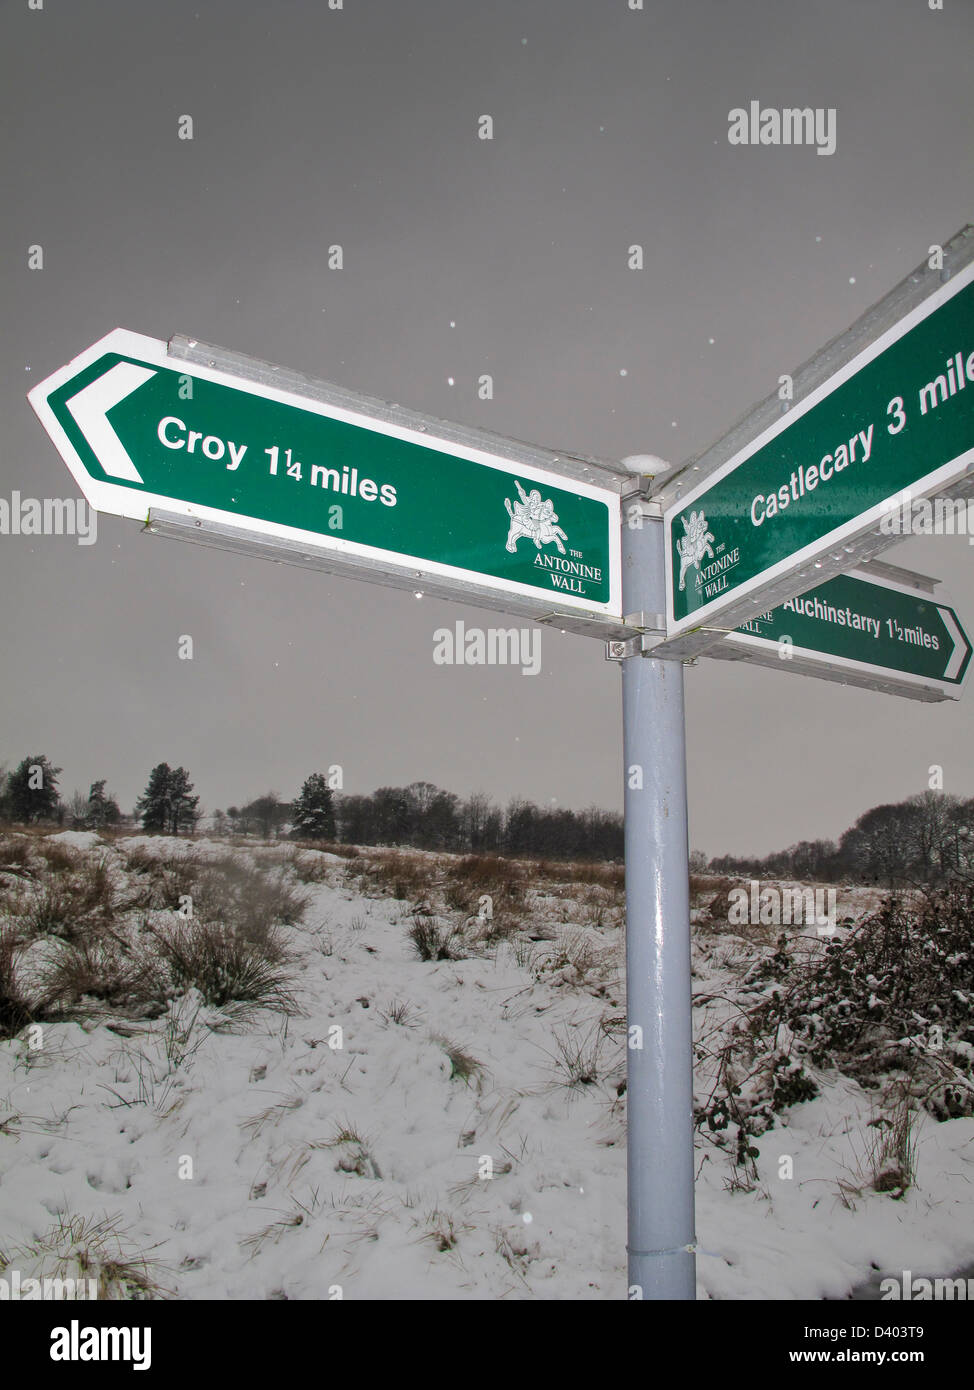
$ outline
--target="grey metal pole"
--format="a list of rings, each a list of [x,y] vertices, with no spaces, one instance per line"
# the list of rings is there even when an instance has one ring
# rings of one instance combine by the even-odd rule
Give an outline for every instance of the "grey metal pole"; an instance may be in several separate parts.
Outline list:
[[[627,1009],[629,1029],[627,1093],[628,1119],[628,1224],[629,1298],[690,1300],[696,1297],[692,1093],[692,1047],[687,808],[682,662],[632,654],[622,661],[625,780],[625,830]],[[635,530],[622,523],[623,612],[661,614],[665,609],[663,522],[645,517]]]

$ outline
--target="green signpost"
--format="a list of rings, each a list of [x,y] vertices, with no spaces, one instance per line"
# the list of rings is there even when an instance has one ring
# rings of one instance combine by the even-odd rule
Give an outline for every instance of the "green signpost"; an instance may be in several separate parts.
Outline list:
[[[559,471],[567,462],[556,456],[505,442],[507,457],[480,445],[491,438],[466,431],[467,444],[439,436],[439,423],[336,390],[307,396],[283,388],[272,370],[262,382],[171,356],[164,343],[118,329],[35,388],[28,397],[92,506],[151,525],[226,545],[236,539],[287,558],[517,613],[603,636],[621,628],[619,557],[620,495],[590,468],[591,482]]]
[[[117,329],[34,389],[29,400],[92,507],[142,521],[146,529],[441,596],[608,638],[607,656],[622,663],[625,786],[629,1224],[629,1298],[694,1297],[693,1110],[685,734],[682,661],[700,651],[927,700],[956,698],[971,661],[971,644],[951,607],[932,596],[935,582],[886,565],[855,566],[893,542],[877,525],[906,496],[957,495],[974,466],[974,228],[965,228],[943,251],[940,265],[918,271],[795,375],[796,402],[782,415],[780,399],[766,402],[650,497],[648,475],[538,449],[419,415],[183,338],[161,342]]]
[[[900,495],[931,496],[949,491],[974,468],[974,272],[970,241],[962,250],[963,264],[943,283],[934,272],[926,272],[931,291],[903,313],[880,306],[857,326],[860,349],[837,369],[823,375],[836,354],[824,349],[817,387],[711,470],[693,465],[663,489],[668,582],[665,655],[690,655],[712,644],[750,614],[809,587],[816,568],[847,571],[866,552],[851,543],[875,530]],[[921,271],[898,293],[907,305],[916,299]]]
[[[789,673],[809,675],[924,700],[958,699],[971,661],[971,643],[952,607],[932,596],[935,581],[874,561],[866,567],[841,575],[769,611],[754,616],[708,653],[713,657],[758,663]]]

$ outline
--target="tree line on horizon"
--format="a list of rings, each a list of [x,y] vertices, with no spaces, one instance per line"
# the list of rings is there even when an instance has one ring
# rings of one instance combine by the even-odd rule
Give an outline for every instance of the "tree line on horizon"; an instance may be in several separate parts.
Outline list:
[[[322,772],[309,775],[295,800],[285,801],[271,790],[240,807],[231,806],[206,818],[186,768],[156,764],[130,818],[123,815],[104,778],[62,800],[58,787],[59,769],[44,755],[27,756],[9,774],[0,766],[0,820],[24,823],[54,823],[84,830],[139,825],[145,832],[177,835],[197,831],[205,820],[216,834],[269,839],[284,835],[299,840],[554,859],[622,861],[624,853],[623,815],[594,807],[581,811],[545,808],[523,798],[514,798],[502,809],[481,791],[463,799],[424,780],[359,795],[336,792]],[[763,857],[690,854],[690,872],[828,882],[847,880],[893,887],[917,883],[932,884],[974,875],[974,798],[966,799],[939,791],[930,791],[868,810],[837,840],[803,841]]]
[[[836,841],[826,840],[804,841],[762,857],[721,855],[707,861],[704,856],[692,855],[692,870],[755,878],[786,878],[832,882],[847,880],[877,884],[891,889],[917,884],[942,884],[954,879],[974,877],[974,798],[963,798],[939,791],[928,790],[899,802],[871,807]]]
[[[44,755],[30,755],[7,775],[0,768],[0,819],[26,823],[53,823],[83,830],[135,823],[148,833],[178,834],[195,832],[205,819],[216,834],[270,838],[286,835],[292,839],[546,858],[622,860],[623,854],[623,816],[594,807],[581,811],[541,808],[529,800],[515,797],[502,809],[479,791],[465,799],[422,780],[403,787],[381,787],[371,794],[346,794],[334,791],[324,773],[310,774],[294,801],[285,801],[272,790],[239,807],[231,806],[206,817],[186,769],[161,763],[154,767],[130,818],[121,813],[116,799],[105,792],[105,780],[92,785],[89,796],[77,791],[65,802],[58,789],[59,769]]]

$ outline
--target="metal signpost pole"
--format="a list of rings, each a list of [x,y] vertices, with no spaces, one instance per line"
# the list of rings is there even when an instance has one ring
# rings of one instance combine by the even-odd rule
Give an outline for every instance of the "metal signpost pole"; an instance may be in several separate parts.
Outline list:
[[[639,638],[622,663],[625,779],[625,843],[628,1054],[628,1248],[630,1299],[695,1299],[693,1126],[692,1121],[692,1045],[686,768],[682,661],[639,654]],[[634,530],[622,524],[623,612],[639,614],[647,627],[654,626],[648,616],[665,612],[664,529],[661,520],[639,518],[643,524]]]

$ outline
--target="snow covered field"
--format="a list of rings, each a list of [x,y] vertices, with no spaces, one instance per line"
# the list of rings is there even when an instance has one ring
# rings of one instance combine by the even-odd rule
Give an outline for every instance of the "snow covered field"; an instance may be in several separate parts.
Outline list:
[[[115,1297],[155,1286],[183,1299],[618,1299],[626,1297],[623,925],[618,870],[597,870],[586,883],[569,868],[471,864],[469,882],[457,857],[366,849],[351,858],[305,849],[131,836],[105,843],[91,832],[2,838],[0,920],[17,938],[16,962],[25,991],[40,979],[64,938],[24,930],[44,874],[69,880],[79,866],[103,861],[115,910],[91,928],[109,933],[122,954],[182,922],[175,908],[151,905],[152,860],[179,886],[178,856],[188,856],[192,872],[229,861],[308,897],[300,922],[278,928],[296,1010],[217,1008],[192,987],[149,1010],[83,997],[65,1018],[0,1039],[0,1276],[95,1273]],[[755,1182],[733,1182],[732,1155],[702,1126],[697,1155],[698,1296],[717,1299],[841,1298],[875,1271],[949,1275],[974,1254],[974,1119],[918,1119],[915,1184],[899,1197],[869,1189],[867,1160],[876,1131],[876,1095],[836,1072],[815,1072],[819,1095],[785,1109],[758,1142]],[[705,1042],[734,1015],[742,970],[774,944],[709,924],[700,910],[694,948],[697,1035]],[[839,918],[875,904],[875,891],[839,890]],[[39,858],[40,844],[63,847],[60,868]],[[421,959],[409,931],[418,929],[434,959]],[[711,1089],[701,1062],[698,1101]]]

